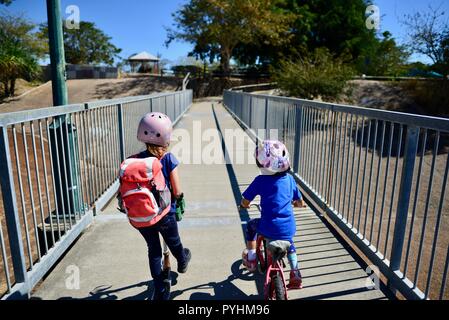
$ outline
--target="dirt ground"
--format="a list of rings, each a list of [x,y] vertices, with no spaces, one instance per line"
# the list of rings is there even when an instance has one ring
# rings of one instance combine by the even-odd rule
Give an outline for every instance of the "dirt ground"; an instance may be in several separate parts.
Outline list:
[[[165,91],[174,91],[178,86],[178,78],[163,77],[145,76],[139,77],[116,79],[93,79],[67,80],[69,104],[83,103],[91,101],[123,97],[142,95]],[[0,113],[4,113],[20,111],[53,106],[51,82],[48,82],[22,97],[14,98],[0,105]]]
[[[343,98],[341,102],[363,107],[387,110],[391,111],[406,112],[420,114],[424,114],[424,112],[420,106],[416,104],[413,100],[402,88],[398,83],[379,81],[354,80],[349,82],[350,89],[350,93],[349,97]]]
[[[343,95],[338,99],[332,102],[349,105],[393,111],[420,114],[426,114],[422,107],[416,104],[413,100],[398,83],[381,81],[367,80],[353,80],[348,82],[348,87],[347,96]],[[254,93],[274,95],[286,95],[276,88],[275,90],[259,91]],[[318,98],[317,101],[329,102]]]

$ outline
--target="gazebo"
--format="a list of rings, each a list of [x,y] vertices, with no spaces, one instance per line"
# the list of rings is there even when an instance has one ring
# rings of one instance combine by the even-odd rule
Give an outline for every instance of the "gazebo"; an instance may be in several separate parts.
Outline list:
[[[144,51],[143,52],[133,55],[127,59],[131,67],[131,72],[135,74],[137,68],[141,66],[143,67],[147,67],[151,69],[151,73],[158,74],[159,72],[159,63],[160,59],[155,56]]]

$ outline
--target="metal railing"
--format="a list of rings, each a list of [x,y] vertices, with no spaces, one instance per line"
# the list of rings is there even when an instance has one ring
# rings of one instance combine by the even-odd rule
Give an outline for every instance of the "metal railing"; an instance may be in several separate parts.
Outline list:
[[[224,91],[224,105],[247,130],[254,139],[273,138],[273,134],[285,142],[292,155],[292,172],[303,189],[326,213],[335,224],[380,271],[387,279],[389,287],[400,296],[409,299],[449,299],[447,279],[449,262],[449,209],[447,184],[449,167],[449,120],[439,118],[332,104],[289,98]],[[269,129],[278,129],[272,133]]]
[[[192,90],[182,91],[102,101],[5,114],[0,115],[0,181],[1,185],[0,210],[0,295],[3,299],[28,297],[30,291],[47,272],[70,245],[92,221],[96,210],[102,209],[118,189],[117,173],[120,163],[128,156],[141,151],[143,146],[135,139],[138,123],[143,114],[152,111],[164,112],[177,122],[192,103]]]

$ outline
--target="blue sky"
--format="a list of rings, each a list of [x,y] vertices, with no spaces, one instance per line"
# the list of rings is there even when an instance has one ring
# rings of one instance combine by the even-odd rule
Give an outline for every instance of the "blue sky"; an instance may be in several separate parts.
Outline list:
[[[126,57],[136,52],[147,51],[155,55],[159,53],[165,58],[173,61],[186,56],[192,47],[190,44],[177,42],[171,44],[169,48],[165,48],[166,32],[163,26],[171,26],[172,22],[171,13],[175,12],[187,0],[72,0],[61,0],[61,5],[64,17],[66,7],[70,5],[77,5],[80,10],[81,20],[92,21],[101,29],[112,38],[114,44],[123,49],[121,56]],[[424,12],[430,4],[435,7],[441,6],[449,18],[449,0],[373,0],[374,4],[379,7],[381,16],[380,31],[389,30],[400,43],[405,39],[405,32],[403,26],[398,22],[405,14],[417,11]],[[11,6],[5,8],[10,12],[17,13],[23,13],[31,20],[38,23],[46,20],[46,0],[15,0]],[[413,55],[412,60],[420,60],[424,62],[429,62],[425,58]]]
[[[435,8],[441,8],[441,10],[445,11],[445,16],[447,20],[449,17],[449,0],[373,0],[374,4],[379,7],[381,17],[380,28],[380,32],[386,31],[390,31],[399,43],[403,43],[406,39],[406,32],[403,26],[399,21],[404,19],[404,14],[412,14],[415,12],[419,12],[423,13],[428,11],[429,5]],[[427,58],[422,56],[414,55],[411,58],[412,62],[418,60],[427,63],[431,61]]]

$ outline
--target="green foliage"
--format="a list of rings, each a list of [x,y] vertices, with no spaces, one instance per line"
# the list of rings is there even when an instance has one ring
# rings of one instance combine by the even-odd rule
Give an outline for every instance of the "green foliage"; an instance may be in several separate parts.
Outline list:
[[[364,0],[286,0],[278,3],[278,7],[285,14],[291,14],[294,18],[290,30],[290,36],[289,41],[280,44],[260,43],[239,44],[236,50],[235,58],[240,62],[246,64],[251,64],[257,62],[264,64],[278,65],[281,60],[295,60],[301,57],[306,51],[312,51],[317,48],[326,47],[336,56],[345,55],[352,61],[356,61],[367,49],[378,42],[374,31],[366,28],[365,22],[366,18],[365,12],[368,2]]]
[[[66,62],[72,64],[100,64],[113,65],[114,61],[122,50],[111,43],[111,37],[107,36],[104,32],[96,27],[94,23],[91,22],[81,21],[78,29],[67,29],[64,24],[63,31],[65,54]],[[47,40],[48,38],[48,27],[45,23],[40,26],[40,38]]]
[[[441,73],[444,75],[449,76],[449,29],[447,29],[445,34],[442,38],[440,44],[441,56],[441,60],[436,63],[433,67],[434,71]]]
[[[30,54],[36,58],[43,58],[48,48],[47,42],[41,39],[38,33],[34,32],[37,25],[27,20],[23,15],[14,15],[10,14],[6,11],[0,11],[0,44],[11,42],[18,43],[29,51]]]
[[[0,4],[3,4],[7,6],[11,4],[13,0],[0,0]]]
[[[334,57],[327,48],[318,48],[311,54],[296,61],[289,61],[281,62],[279,70],[275,71],[274,77],[280,88],[288,94],[288,95],[306,99],[314,99],[320,97],[327,100],[336,100],[345,90],[347,81],[353,76],[353,69],[344,62],[343,59]]]
[[[372,43],[370,49],[366,50],[366,54],[360,56],[357,62],[357,68],[361,73],[372,76],[400,76],[406,69],[406,63],[409,57],[410,53],[406,51],[405,46],[398,46],[389,32],[384,32],[382,40]]]
[[[366,28],[366,20],[365,11],[368,4],[366,0],[310,0],[292,1],[299,2],[304,12],[307,8],[309,12],[306,16],[309,20],[307,23],[301,22],[305,26],[301,28],[305,31],[307,45],[309,49],[324,47],[328,48],[331,52],[337,55],[346,54],[350,54],[353,58],[357,58],[363,51],[366,46],[375,41],[375,32]]]
[[[30,81],[39,73],[39,67],[37,63],[37,58],[42,55],[43,49],[43,45],[32,31],[36,26],[20,16],[12,16],[5,13],[0,14],[0,81],[3,85],[3,96],[13,96],[15,92],[15,87],[16,79],[21,78]]]
[[[199,77],[202,75],[203,71],[203,67],[195,65],[178,65],[172,67],[172,71],[174,72],[176,76],[183,77],[184,77],[190,72],[192,77]]]
[[[196,53],[202,60],[206,57],[212,58],[216,55],[220,55],[221,68],[227,74],[230,70],[230,62],[234,49],[239,43],[248,44],[260,44],[268,42],[272,44],[284,43],[289,37],[289,22],[292,17],[278,9],[277,4],[279,0],[191,0],[173,14],[174,20],[174,29],[167,29],[168,33],[167,45],[176,40],[182,40],[194,44]]]

